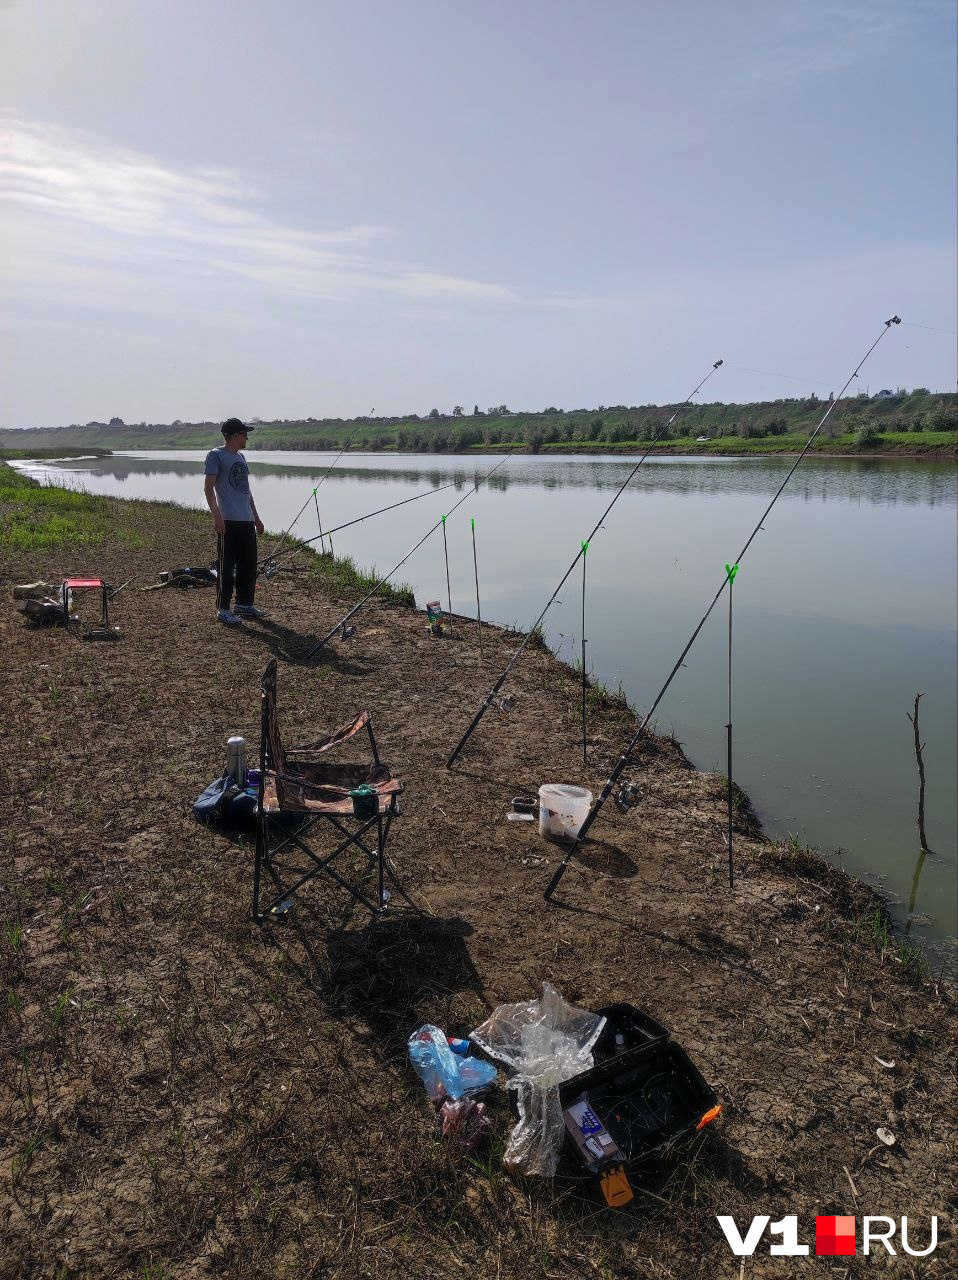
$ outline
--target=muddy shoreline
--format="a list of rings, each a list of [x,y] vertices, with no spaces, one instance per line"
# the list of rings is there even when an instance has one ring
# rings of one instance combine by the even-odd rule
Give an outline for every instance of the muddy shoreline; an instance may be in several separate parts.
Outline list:
[[[310,663],[299,659],[352,603],[327,594],[305,555],[260,590],[269,620],[229,631],[216,623],[209,591],[138,591],[165,569],[210,560],[208,519],[175,506],[103,499],[114,535],[101,546],[3,556],[4,790],[13,805],[1,859],[5,1025],[1,1048],[0,1274],[23,1276],[518,1276],[711,1277],[740,1275],[714,1215],[797,1214],[806,1239],[817,1214],[907,1214],[921,1240],[937,1214],[940,1246],[928,1259],[897,1258],[896,1275],[953,1275],[956,1010],[948,992],[910,967],[882,931],[882,899],[811,852],[770,843],[747,821],[736,833],[737,888],[726,884],[722,780],[693,770],[675,743],[650,738],[641,755],[642,806],[627,815],[604,812],[550,905],[541,896],[557,858],[532,825],[505,821],[510,797],[560,779],[600,788],[635,723],[627,707],[597,696],[590,713],[589,767],[582,769],[574,676],[547,651],[529,648],[509,684],[513,709],[487,715],[453,772],[444,761],[518,637],[490,626],[481,663],[473,625],[433,638],[420,611],[372,603],[357,617],[357,634]],[[425,1021],[465,1034],[499,1003],[533,997],[545,979],[586,1007],[629,1000],[666,1024],[716,1090],[725,1111],[691,1146],[637,1177],[633,1205],[613,1214],[569,1164],[554,1182],[513,1180],[503,1172],[500,1152],[511,1122],[502,1089],[493,1099],[494,1139],[476,1161],[447,1148],[405,1055],[406,1036]],[[252,848],[195,826],[189,804],[222,767],[225,739],[237,731],[258,744],[258,677],[269,657],[279,657],[280,709],[288,741],[310,739],[369,706],[383,756],[406,785],[391,858],[420,915],[402,906],[375,923],[334,889],[311,886],[286,921],[260,928],[249,919]],[[11,583],[83,573],[134,584],[116,600],[117,642],[86,644],[60,630],[32,630],[12,607]],[[864,1275],[870,1260],[848,1258],[849,1271],[811,1257],[808,1274]],[[750,1258],[749,1276],[790,1276],[789,1259]],[[878,1126],[895,1133],[892,1148],[876,1140]]]

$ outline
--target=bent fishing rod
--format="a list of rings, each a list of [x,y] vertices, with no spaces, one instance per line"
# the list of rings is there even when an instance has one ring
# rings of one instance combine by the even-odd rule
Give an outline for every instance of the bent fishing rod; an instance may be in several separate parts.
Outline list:
[[[379,580],[373,588],[328,631],[304,657],[302,661],[308,661],[357,613],[424,543],[438,528],[442,527],[446,519],[487,481],[513,454],[515,450],[511,450],[480,479],[475,481],[445,516],[441,517],[428,531],[394,567],[389,573]]]
[[[266,571],[268,577],[277,560],[310,546],[314,541],[319,541],[354,525],[407,504],[442,491],[451,487],[456,487],[457,481],[452,481],[446,484],[413,496],[353,519],[308,539],[298,540],[294,545],[272,553],[257,565],[257,571]]]
[[[493,687],[489,691],[474,718],[447,761],[447,769],[451,767],[475,730],[486,712],[493,703],[502,687],[564,585],[585,553],[588,546],[602,525],[621,495],[652,451],[654,446],[702,387],[722,364],[724,360],[718,359],[712,366],[709,372],[693,390],[662,427],[655,433],[648,447],[620,487],[586,540],[581,543],[580,550],[536,620],[514,653]]]
[[[631,755],[647,728],[656,710],[695,642],[726,587],[730,587],[741,561],[759,532],[763,530],[764,522],[844,394],[890,327],[901,323],[900,317],[893,315],[884,326],[838,394],[830,403],[825,413],[749,536],[735,561],[726,567],[726,573],[715,595],[682,651],[636,732],[628,743],[599,795],[582,824],[565,857],[558,866],[543,895],[547,900],[551,899],[579,845],[585,838],[624,770],[635,763]]]

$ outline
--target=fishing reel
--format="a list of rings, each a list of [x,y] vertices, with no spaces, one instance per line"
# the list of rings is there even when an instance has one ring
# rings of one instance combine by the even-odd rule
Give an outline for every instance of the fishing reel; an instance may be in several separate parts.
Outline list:
[[[643,798],[640,786],[636,781],[628,780],[621,783],[613,797],[615,803],[620,812],[624,814],[637,807]]]

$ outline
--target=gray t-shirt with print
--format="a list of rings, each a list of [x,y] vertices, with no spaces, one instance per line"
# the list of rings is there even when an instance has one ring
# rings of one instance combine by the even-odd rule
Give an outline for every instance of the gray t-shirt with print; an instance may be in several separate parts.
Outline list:
[[[209,451],[205,463],[205,475],[215,477],[215,487],[219,508],[224,520],[253,522],[253,513],[249,482],[249,468],[242,452],[235,452],[224,447]]]

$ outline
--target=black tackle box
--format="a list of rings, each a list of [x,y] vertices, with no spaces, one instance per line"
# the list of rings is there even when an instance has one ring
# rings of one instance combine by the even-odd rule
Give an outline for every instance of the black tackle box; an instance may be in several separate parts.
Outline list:
[[[620,1003],[596,1010],[608,1020],[593,1049],[594,1067],[560,1084],[559,1090],[566,1123],[566,1142],[579,1160],[594,1174],[615,1165],[636,1166],[688,1139],[717,1116],[720,1110],[716,1095],[683,1049],[672,1040],[667,1029],[646,1013],[630,1004]]]

